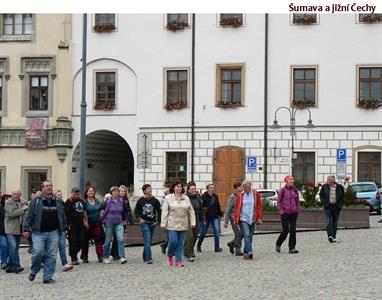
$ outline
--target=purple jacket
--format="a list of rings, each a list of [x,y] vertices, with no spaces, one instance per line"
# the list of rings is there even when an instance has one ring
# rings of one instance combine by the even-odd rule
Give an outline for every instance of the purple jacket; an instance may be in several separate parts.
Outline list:
[[[299,201],[299,194],[297,189],[293,186],[286,186],[286,185],[279,191],[278,195],[278,199],[277,204],[280,215],[287,214],[297,214],[299,211],[300,202]]]

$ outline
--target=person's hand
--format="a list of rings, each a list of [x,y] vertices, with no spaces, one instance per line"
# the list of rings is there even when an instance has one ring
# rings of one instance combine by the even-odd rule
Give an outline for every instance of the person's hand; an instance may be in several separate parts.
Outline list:
[[[224,224],[224,228],[228,228],[228,224]]]
[[[25,211],[28,210],[28,205],[25,205],[21,208]]]
[[[29,231],[25,231],[24,233],[23,231],[23,235],[24,239],[28,239],[30,236],[30,232]]]
[[[256,223],[258,224],[262,224],[262,220],[260,219],[258,219]]]
[[[193,229],[196,228],[196,225],[191,225],[192,230]]]
[[[139,220],[139,224],[144,224],[145,222],[145,220],[141,218]]]
[[[89,229],[89,226],[87,221],[84,221],[84,225],[86,229]]]

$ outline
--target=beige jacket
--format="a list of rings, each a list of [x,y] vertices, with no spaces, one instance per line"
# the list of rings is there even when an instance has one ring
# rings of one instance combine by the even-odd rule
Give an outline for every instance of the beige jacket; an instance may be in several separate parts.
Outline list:
[[[196,224],[195,213],[189,198],[185,195],[182,195],[181,200],[176,200],[175,194],[168,194],[165,198],[162,208],[161,225],[162,228],[166,228],[167,230],[184,231],[189,229],[190,225],[195,226]]]
[[[22,208],[23,207],[28,204],[27,202],[21,199],[17,202],[11,198],[6,201],[4,208],[5,212],[5,218],[4,222],[5,232],[6,234],[21,235],[22,231],[21,227],[25,216],[27,211]]]

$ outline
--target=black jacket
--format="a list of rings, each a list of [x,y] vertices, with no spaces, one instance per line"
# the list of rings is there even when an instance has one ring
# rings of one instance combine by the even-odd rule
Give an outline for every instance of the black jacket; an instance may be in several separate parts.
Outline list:
[[[194,195],[187,193],[187,195],[189,198],[193,207],[195,214],[196,220],[196,224],[198,224],[203,221],[204,221],[203,206],[202,202],[199,195],[198,194]]]
[[[4,206],[1,202],[0,204],[0,235],[5,235],[5,228],[4,224],[5,214]]]
[[[135,207],[135,215],[137,219],[142,219],[148,222],[149,223],[153,223],[157,222],[160,223],[161,219],[161,206],[159,200],[154,197],[150,198],[141,197],[137,202],[137,203]]]
[[[217,195],[213,193],[211,197],[208,192],[205,192],[202,196],[203,209],[205,212],[205,216],[207,220],[211,220],[222,216],[223,215],[221,211],[219,200]]]
[[[330,186],[326,183],[321,187],[320,194],[320,198],[322,205],[323,203],[324,208],[328,208],[330,205]],[[336,182],[337,187],[336,188],[336,204],[341,210],[344,204],[344,200],[345,192],[343,186],[337,183]]]

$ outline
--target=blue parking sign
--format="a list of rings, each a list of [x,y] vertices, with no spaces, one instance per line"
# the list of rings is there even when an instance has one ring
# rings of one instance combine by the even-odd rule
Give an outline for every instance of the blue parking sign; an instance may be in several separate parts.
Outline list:
[[[247,159],[247,170],[250,171],[257,171],[257,160],[256,156],[248,156]]]
[[[346,149],[344,148],[339,148],[341,149],[337,149],[336,158],[337,162],[346,162],[347,152],[346,154]]]

